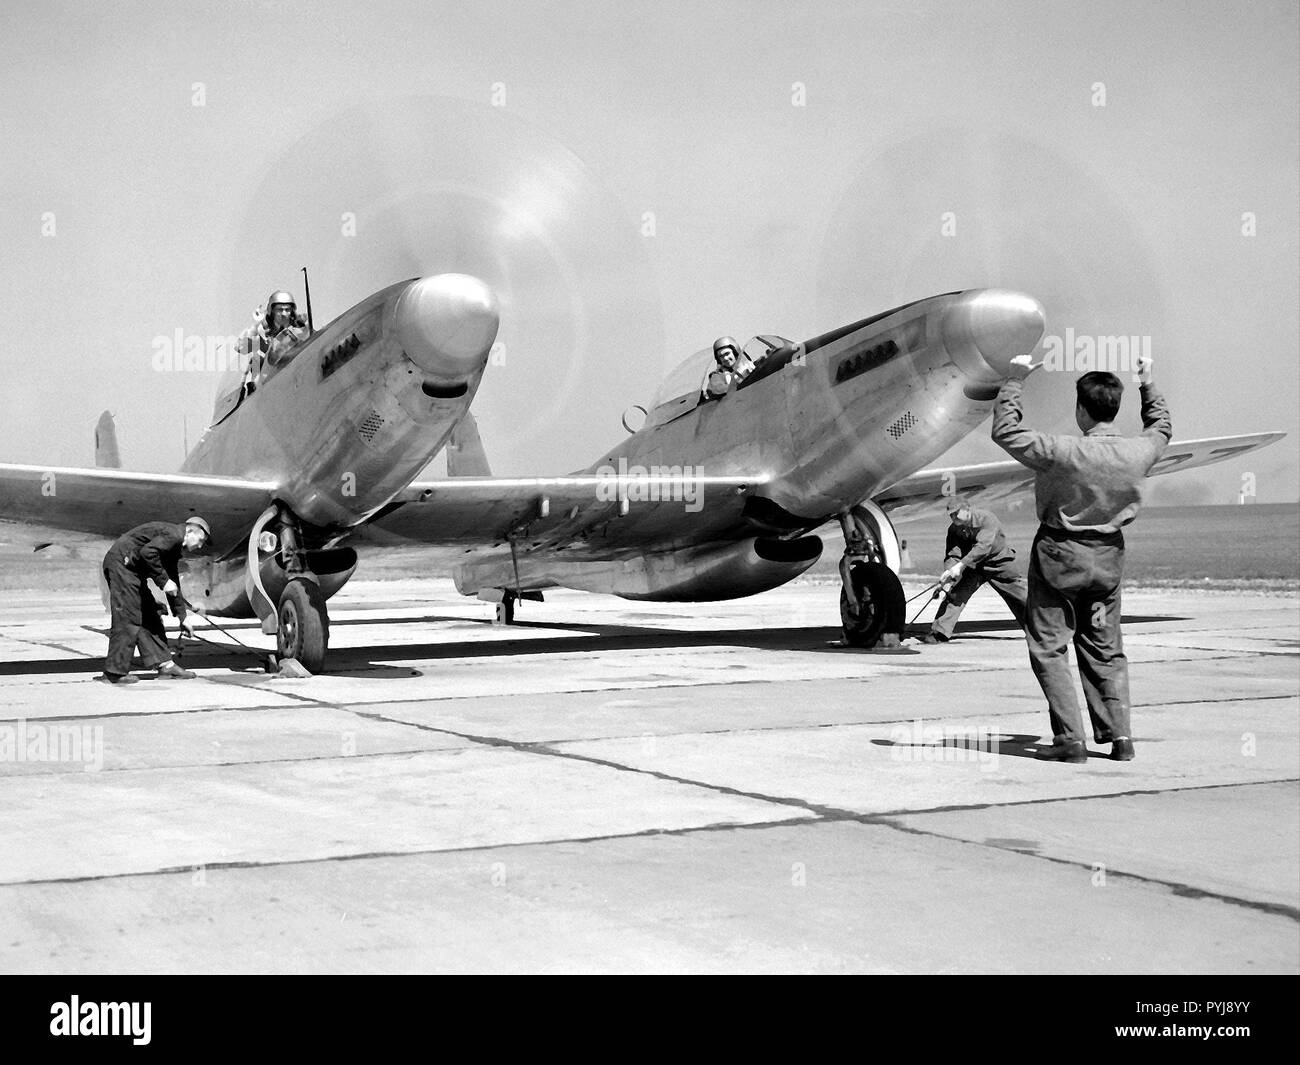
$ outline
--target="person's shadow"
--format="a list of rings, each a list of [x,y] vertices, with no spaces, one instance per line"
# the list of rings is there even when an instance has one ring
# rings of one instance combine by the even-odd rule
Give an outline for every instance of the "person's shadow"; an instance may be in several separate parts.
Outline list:
[[[1038,735],[1012,734],[995,731],[981,732],[973,727],[963,732],[960,724],[936,725],[922,728],[920,735],[904,740],[874,739],[870,742],[876,746],[919,752],[951,749],[974,755],[982,754],[1037,759],[1038,752],[1051,747],[1051,740],[1044,742]],[[954,757],[932,756],[917,759],[927,761],[959,761],[964,759]],[[924,735],[930,729],[939,730],[943,735],[931,740]]]

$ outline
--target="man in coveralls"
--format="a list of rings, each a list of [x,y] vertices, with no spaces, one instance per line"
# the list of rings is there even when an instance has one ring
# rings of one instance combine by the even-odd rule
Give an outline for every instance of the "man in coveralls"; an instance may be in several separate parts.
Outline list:
[[[1141,506],[1141,483],[1164,452],[1173,432],[1167,406],[1153,384],[1149,357],[1138,360],[1143,433],[1136,437],[1122,437],[1113,426],[1124,386],[1117,376],[1107,372],[1088,372],[1077,380],[1076,421],[1084,436],[1048,435],[1021,427],[1022,380],[1036,367],[1028,354],[1011,360],[1012,378],[1001,387],[996,404],[991,438],[1022,464],[1036,471],[1036,508],[1041,524],[1031,551],[1028,582],[1027,638],[1032,667],[1048,701],[1054,742],[1039,758],[1084,764],[1088,758],[1082,720],[1066,656],[1073,641],[1096,743],[1112,743],[1111,759],[1125,761],[1135,757],[1130,732],[1129,682],[1120,626],[1124,540],[1121,528],[1134,520]]]
[[[1007,604],[1021,628],[1025,626],[1027,588],[1015,560],[1015,552],[1008,544],[999,521],[992,513],[972,506],[963,496],[952,496],[947,505],[950,521],[946,546],[945,569],[941,581],[947,593],[929,633],[920,639],[922,643],[931,644],[946,642],[952,637],[959,616],[972,595],[985,583],[990,583]]]
[[[116,541],[103,559],[103,572],[108,585],[112,620],[108,653],[103,674],[94,679],[113,684],[130,684],[139,680],[130,673],[132,651],[138,646],[143,668],[156,669],[158,676],[192,680],[195,674],[176,665],[167,646],[165,631],[158,607],[146,584],[152,579],[172,603],[174,612],[187,632],[193,629],[193,619],[187,615],[179,587],[178,565],[182,550],[197,552],[210,540],[210,527],[203,517],[190,516],[183,525],[151,521],[130,530]]]

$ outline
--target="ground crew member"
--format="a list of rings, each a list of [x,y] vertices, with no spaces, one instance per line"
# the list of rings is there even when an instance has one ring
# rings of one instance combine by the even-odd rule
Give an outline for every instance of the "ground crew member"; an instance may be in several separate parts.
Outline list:
[[[249,356],[244,381],[245,392],[251,393],[277,370],[292,360],[301,341],[307,338],[306,319],[296,313],[296,303],[291,293],[281,290],[271,293],[266,302],[265,310],[256,323],[240,336],[236,350]]]
[[[951,639],[959,617],[971,596],[986,582],[1003,598],[1021,628],[1025,626],[1027,587],[1016,561],[1015,551],[1008,544],[999,520],[991,512],[974,507],[963,496],[949,497],[947,508],[950,520],[946,544],[945,569],[940,581],[947,594],[929,632],[920,639],[922,643],[931,644],[947,642]]]
[[[1142,435],[1124,438],[1112,426],[1120,407],[1123,384],[1109,372],[1088,372],[1077,380],[1076,421],[1084,436],[1048,435],[1021,427],[1022,381],[1036,367],[1028,354],[1011,360],[1011,376],[998,394],[991,438],[1024,465],[1036,471],[1036,508],[1041,524],[1032,547],[1028,581],[1027,638],[1032,666],[1047,699],[1054,743],[1038,757],[1077,763],[1087,762],[1083,725],[1068,664],[1068,645],[1073,642],[1096,743],[1112,743],[1111,759],[1132,760],[1128,674],[1121,633],[1121,585],[1124,554],[1123,527],[1135,519],[1141,504],[1141,483],[1165,450],[1172,432],[1167,405],[1152,383],[1151,359],[1139,359]]]
[[[147,522],[122,535],[112,546],[103,560],[103,570],[109,591],[111,615],[109,646],[103,674],[94,679],[114,684],[135,683],[138,679],[130,674],[132,651],[138,646],[143,668],[156,670],[159,676],[190,680],[195,674],[176,665],[168,648],[163,624],[157,605],[147,586],[151,578],[168,598],[184,630],[192,633],[193,619],[187,615],[179,587],[178,565],[182,550],[197,552],[210,540],[210,527],[202,517],[192,516],[182,525],[164,522]]]

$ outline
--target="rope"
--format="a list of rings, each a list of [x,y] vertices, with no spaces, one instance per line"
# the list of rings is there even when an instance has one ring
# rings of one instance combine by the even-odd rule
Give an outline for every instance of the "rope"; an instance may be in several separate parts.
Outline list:
[[[929,592],[933,589],[939,586],[939,582],[937,581],[925,588],[920,592],[906,600],[906,603],[909,604]]]
[[[232,633],[212,620],[211,618],[204,616],[207,621],[217,629],[241,647],[257,654],[262,655],[266,653],[250,646],[244,643]],[[215,646],[221,646],[213,641],[205,640],[205,642],[211,643]],[[195,634],[189,634],[198,639],[205,639]]]
[[[233,634],[212,619],[209,615],[200,613],[185,599],[187,610],[200,616],[211,625],[230,639],[240,647],[260,657],[264,657],[268,652],[254,648],[246,644]],[[228,651],[228,647],[194,633],[186,633],[182,630],[185,636]]]
[[[908,623],[909,627],[915,624],[917,619],[925,610],[928,606],[930,601],[926,601],[917,612],[913,619]],[[946,592],[936,592],[932,599],[939,599],[941,595],[946,595]]]
[[[220,643],[195,633],[183,633],[177,640],[191,639],[224,650],[233,650],[229,645]],[[239,648],[258,654],[260,657],[265,657],[266,652],[260,652],[255,649],[240,643]],[[232,635],[231,639],[236,639]],[[237,639],[235,643],[239,643]]]

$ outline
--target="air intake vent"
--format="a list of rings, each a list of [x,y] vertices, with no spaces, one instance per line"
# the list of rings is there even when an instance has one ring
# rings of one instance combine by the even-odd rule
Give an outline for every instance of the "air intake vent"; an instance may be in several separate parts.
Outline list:
[[[374,436],[384,423],[384,418],[376,411],[372,410],[358,428],[358,432],[362,439],[368,443],[373,442]]]
[[[909,430],[919,423],[919,419],[909,411],[906,412],[887,428],[887,432],[893,439],[897,440],[903,436]]]

